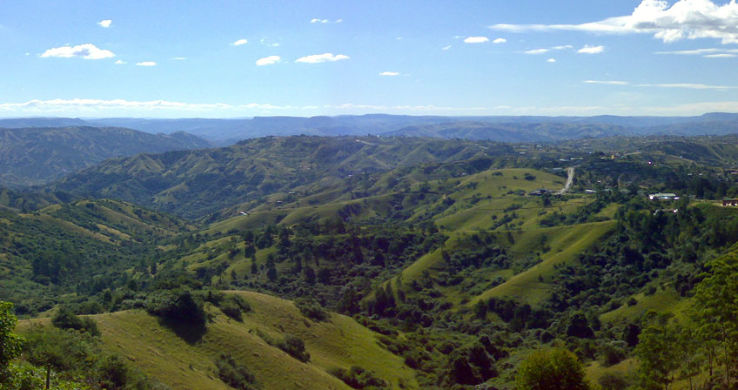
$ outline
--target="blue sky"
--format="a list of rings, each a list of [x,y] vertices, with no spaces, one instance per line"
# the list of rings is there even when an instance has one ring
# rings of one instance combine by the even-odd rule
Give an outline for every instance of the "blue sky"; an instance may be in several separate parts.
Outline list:
[[[261,115],[289,115],[300,116],[378,113],[422,115],[695,115],[715,111],[738,112],[738,4],[733,1],[687,0],[662,0],[446,1],[47,1],[0,1],[0,117],[43,116],[106,117],[247,117]]]

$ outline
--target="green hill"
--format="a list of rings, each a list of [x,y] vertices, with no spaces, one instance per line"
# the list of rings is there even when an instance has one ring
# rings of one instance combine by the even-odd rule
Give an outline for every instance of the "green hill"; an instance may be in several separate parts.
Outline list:
[[[186,133],[175,133],[168,135],[156,135],[123,128],[105,127],[90,127],[79,126],[54,128],[45,127],[0,129],[0,186],[21,186],[42,185],[98,163],[109,158],[135,155],[141,153],[160,153],[165,151],[204,148],[209,146],[208,142]]]

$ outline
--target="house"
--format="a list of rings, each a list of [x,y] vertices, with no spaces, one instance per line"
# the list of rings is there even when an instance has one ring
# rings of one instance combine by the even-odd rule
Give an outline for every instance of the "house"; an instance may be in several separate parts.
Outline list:
[[[738,199],[725,199],[721,202],[724,207],[729,206],[735,207],[738,206]]]
[[[656,193],[652,194],[648,195],[649,200],[678,200],[679,198],[676,194],[672,193]]]

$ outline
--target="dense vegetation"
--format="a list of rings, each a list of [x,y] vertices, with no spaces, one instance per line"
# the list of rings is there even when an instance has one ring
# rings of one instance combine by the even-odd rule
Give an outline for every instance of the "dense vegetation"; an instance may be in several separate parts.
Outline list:
[[[32,376],[45,373],[59,380],[108,386],[148,386],[154,382],[119,360],[119,351],[138,356],[111,329],[111,316],[124,311],[137,321],[151,321],[184,343],[182,349],[205,356],[209,366],[189,369],[230,388],[266,388],[275,367],[302,367],[333,385],[357,388],[472,388],[478,385],[500,388],[551,388],[551,380],[564,388],[640,388],[733,386],[738,368],[738,336],[735,300],[737,284],[738,210],[721,206],[721,198],[738,195],[730,148],[702,138],[643,145],[638,138],[615,154],[596,142],[576,149],[567,145],[517,145],[416,139],[291,137],[249,140],[228,148],[148,155],[106,162],[54,184],[53,191],[73,190],[75,198],[62,199],[49,189],[37,198],[8,190],[0,218],[0,298],[15,303],[15,312],[25,319],[48,311],[53,320],[46,327],[23,322],[24,354],[6,353],[16,379],[25,366]],[[370,360],[360,361],[331,342],[354,335],[395,358],[415,382]],[[241,347],[212,354],[217,341],[236,334],[260,353],[257,360]],[[240,291],[261,292],[295,301],[279,310],[267,311],[261,295],[242,296]],[[3,339],[16,346],[10,309],[6,306]],[[64,347],[73,363],[53,362],[55,343]],[[570,192],[556,194],[565,184],[568,166],[576,166]],[[676,192],[679,200],[648,200],[648,193]],[[122,201],[133,201],[190,218],[191,222]],[[73,346],[58,340],[68,333]]]

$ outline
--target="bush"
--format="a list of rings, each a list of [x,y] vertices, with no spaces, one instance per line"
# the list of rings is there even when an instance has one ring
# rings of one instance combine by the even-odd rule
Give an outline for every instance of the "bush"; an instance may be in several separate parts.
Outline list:
[[[52,319],[52,324],[56,327],[62,329],[72,329],[88,333],[93,336],[99,336],[100,332],[95,321],[89,317],[81,318],[76,315],[66,306],[61,306]]]
[[[324,310],[322,306],[313,299],[305,298],[297,298],[294,302],[297,307],[304,316],[318,322],[327,320],[329,318],[329,314]]]
[[[338,368],[330,370],[329,373],[340,379],[349,386],[355,389],[376,388],[387,388],[388,386],[384,380],[375,376],[373,372],[369,371],[357,366],[352,366],[349,370]]]
[[[278,340],[273,338],[267,334],[257,329],[256,334],[268,344],[277,347],[295,358],[303,362],[308,362],[310,359],[310,355],[306,350],[303,340],[297,337],[290,335],[286,336],[284,340]]]
[[[251,312],[251,307],[247,301],[240,296],[236,295],[228,295],[221,301],[219,306],[221,311],[229,317],[240,322],[242,321],[242,313]]]
[[[277,344],[277,348],[278,347],[293,357],[303,362],[308,362],[310,359],[310,354],[306,351],[305,346],[303,340],[297,337],[290,335],[288,335],[285,339]]]
[[[198,299],[188,290],[165,290],[151,296],[146,302],[146,309],[150,313],[171,322],[196,326],[205,327],[206,321],[206,315],[202,301]]]
[[[558,389],[565,390],[586,390],[588,387],[584,380],[584,373],[582,365],[575,355],[567,350],[557,348],[555,349],[539,350],[534,352],[519,365],[516,380],[516,388],[520,390],[526,390],[543,389],[554,390]]]
[[[218,375],[220,379],[231,387],[242,390],[248,390],[257,389],[255,377],[245,366],[237,363],[231,355],[227,354],[221,354],[215,362],[218,371]]]

